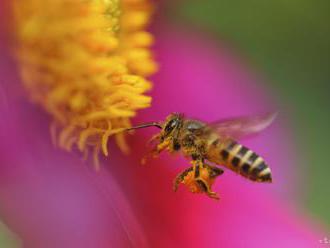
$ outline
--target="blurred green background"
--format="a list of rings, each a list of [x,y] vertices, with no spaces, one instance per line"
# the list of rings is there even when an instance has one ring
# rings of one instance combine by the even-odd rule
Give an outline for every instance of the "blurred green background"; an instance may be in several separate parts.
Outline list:
[[[21,247],[21,245],[17,236],[12,233],[4,224],[0,222],[0,247],[3,248],[14,248]]]
[[[260,72],[267,78],[271,88],[281,101],[281,108],[288,111],[294,121],[292,128],[301,157],[304,174],[302,184],[303,195],[301,201],[302,206],[328,226],[330,226],[330,184],[329,141],[330,113],[329,109],[330,97],[330,69],[330,34],[329,30],[330,16],[330,0],[236,0],[232,1],[226,0],[191,0],[189,1],[181,1],[180,6],[172,6],[169,12],[174,14],[176,21],[189,23],[189,26],[193,25],[207,30],[235,48]]]

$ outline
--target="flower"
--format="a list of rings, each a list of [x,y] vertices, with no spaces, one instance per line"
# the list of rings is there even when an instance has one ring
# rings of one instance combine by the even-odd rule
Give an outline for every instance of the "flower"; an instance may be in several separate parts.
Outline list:
[[[139,166],[139,161],[145,151],[144,145],[152,130],[137,132],[128,142],[135,151],[128,157],[113,150],[111,160],[103,161],[109,165],[101,167],[100,173],[88,170],[88,166],[73,154],[54,149],[49,141],[47,116],[19,95],[20,82],[13,62],[1,42],[2,53],[0,70],[0,110],[4,117],[0,123],[0,194],[2,219],[24,242],[24,247],[220,247],[315,247],[324,235],[294,209],[288,207],[274,191],[289,196],[289,192],[283,192],[292,176],[284,165],[293,156],[287,145],[288,137],[283,129],[277,125],[249,143],[250,147],[264,155],[274,171],[274,185],[253,184],[227,171],[216,181],[214,189],[220,193],[220,202],[187,192],[182,187],[176,194],[171,191],[171,180],[179,170],[184,169],[188,161],[167,157],[155,160],[146,167]],[[224,116],[255,112],[268,107],[268,95],[255,84],[255,80],[223,45],[219,49],[206,39],[185,30],[169,27],[160,20],[155,26],[158,43],[156,50],[163,69],[152,79],[157,82],[152,95],[155,100],[152,108],[141,111],[136,122],[140,122],[163,118],[168,112],[178,111],[207,120],[211,120]]]
[[[153,36],[145,30],[152,12],[152,4],[147,0],[134,1],[104,0],[85,1],[75,0],[66,1],[42,0],[30,0],[26,1],[13,1],[14,14],[16,22],[17,52],[22,80],[32,100],[42,106],[53,118],[51,129],[54,142],[69,152],[75,144],[79,150],[87,154],[89,146],[93,149],[95,163],[98,167],[98,155],[101,148],[104,155],[108,155],[107,145],[109,136],[122,128],[130,126],[130,118],[136,116],[136,111],[150,106],[151,98],[143,94],[150,89],[151,83],[145,78],[156,72],[157,66],[152,57],[150,47],[153,42]],[[116,138],[118,144],[123,151],[128,150],[123,138],[123,133],[117,133]],[[57,134],[59,128],[61,132]]]

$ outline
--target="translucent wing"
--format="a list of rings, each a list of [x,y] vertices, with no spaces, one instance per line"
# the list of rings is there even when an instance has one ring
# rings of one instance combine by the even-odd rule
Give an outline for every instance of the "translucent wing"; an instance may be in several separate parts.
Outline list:
[[[210,126],[223,136],[232,137],[230,138],[238,139],[256,134],[260,132],[269,126],[273,121],[276,117],[277,113],[269,113],[265,114],[259,115],[233,118],[220,120],[209,124]]]

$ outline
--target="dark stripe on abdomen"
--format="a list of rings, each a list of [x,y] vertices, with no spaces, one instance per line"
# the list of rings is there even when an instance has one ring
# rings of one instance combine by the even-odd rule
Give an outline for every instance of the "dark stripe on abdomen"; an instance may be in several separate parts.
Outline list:
[[[229,157],[232,152],[232,151],[237,144],[238,146],[238,143],[233,141],[228,141],[230,142],[226,144],[224,148],[220,150],[220,155],[223,161],[228,162]]]
[[[271,172],[269,168],[261,157],[246,147],[241,145],[234,141],[229,141],[225,146],[220,152],[220,155],[226,166],[245,177],[251,180],[261,182],[271,182],[272,178],[271,176]]]

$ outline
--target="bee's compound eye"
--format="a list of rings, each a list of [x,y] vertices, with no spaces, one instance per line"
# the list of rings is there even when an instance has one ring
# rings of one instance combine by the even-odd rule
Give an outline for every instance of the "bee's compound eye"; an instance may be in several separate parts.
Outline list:
[[[171,132],[177,125],[178,121],[176,119],[172,119],[174,120],[169,121],[165,128],[166,133],[167,132]]]

